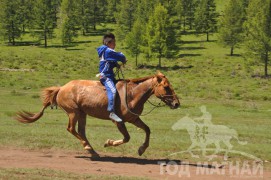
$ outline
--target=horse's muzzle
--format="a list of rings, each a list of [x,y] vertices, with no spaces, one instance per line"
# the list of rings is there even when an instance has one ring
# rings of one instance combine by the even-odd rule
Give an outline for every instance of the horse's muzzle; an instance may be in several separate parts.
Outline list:
[[[177,109],[180,105],[180,103],[178,102],[173,101],[171,105],[172,110],[173,109]]]

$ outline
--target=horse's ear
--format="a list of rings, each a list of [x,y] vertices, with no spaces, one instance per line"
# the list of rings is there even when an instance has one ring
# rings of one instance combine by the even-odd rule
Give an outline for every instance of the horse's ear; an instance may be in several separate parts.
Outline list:
[[[158,83],[161,83],[163,79],[161,75],[157,74],[157,77],[156,75]]]
[[[158,70],[157,71],[157,76],[165,77],[165,75]]]
[[[164,76],[158,69],[157,71],[157,75],[160,76]]]

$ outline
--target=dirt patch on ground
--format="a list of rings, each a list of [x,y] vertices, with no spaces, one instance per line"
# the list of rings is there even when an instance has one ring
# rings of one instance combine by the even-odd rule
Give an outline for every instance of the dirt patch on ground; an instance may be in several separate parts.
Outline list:
[[[82,174],[109,175],[114,175],[142,177],[153,179],[232,179],[263,179],[259,177],[259,172],[255,177],[249,175],[249,172],[243,174],[243,176],[237,176],[241,173],[230,175],[228,168],[230,167],[210,164],[205,164],[201,165],[190,163],[181,162],[180,160],[171,161],[167,159],[147,159],[135,157],[117,157],[116,155],[102,154],[100,158],[93,159],[87,154],[75,152],[43,150],[37,151],[26,150],[20,149],[0,148],[0,168],[44,168]],[[264,179],[271,179],[271,173],[264,170],[263,175]]]

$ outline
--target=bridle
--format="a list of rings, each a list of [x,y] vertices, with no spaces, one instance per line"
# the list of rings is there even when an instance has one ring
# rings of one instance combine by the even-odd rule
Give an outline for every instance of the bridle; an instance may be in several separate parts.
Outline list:
[[[123,79],[125,86],[125,106],[128,111],[132,114],[136,116],[145,116],[149,114],[156,108],[164,107],[167,103],[161,105],[162,99],[165,97],[170,97],[177,98],[177,96],[175,92],[171,95],[163,95],[158,92],[160,101],[157,105],[154,104],[148,100],[147,101],[154,107],[151,110],[146,113],[142,114],[139,114],[134,112],[129,108],[127,100],[128,99],[127,96],[128,96],[127,91],[127,86],[128,82],[124,77],[124,75],[122,71],[121,67],[118,67],[115,74],[117,74],[120,80],[120,72]],[[151,93],[156,90],[154,89],[160,85],[158,82],[155,84],[153,82],[153,78],[157,77],[154,75],[152,78],[152,89]],[[167,102],[169,101],[167,99],[163,99]]]
[[[152,101],[146,100],[154,107],[151,110],[146,113],[142,114],[139,114],[134,112],[129,108],[127,100],[127,84],[128,84],[126,80],[124,80],[125,86],[125,105],[127,110],[132,114],[138,116],[144,116],[149,114],[156,108],[164,107],[167,104],[168,100],[166,99],[164,99],[166,102],[165,104],[161,105],[161,101],[162,103],[163,101],[163,97],[177,97],[175,93],[172,95],[163,95],[159,93],[158,93],[160,97],[161,98],[157,97],[160,99],[160,102],[156,105],[151,102]],[[160,85],[159,83],[154,84],[152,83],[152,87],[151,90],[152,88],[151,94],[156,90],[154,89]],[[152,81],[153,83],[153,78],[157,76],[153,76],[152,79]]]
[[[175,92],[173,93],[175,94],[170,95],[166,95],[160,94],[158,91],[159,96],[162,98],[166,97],[170,97],[177,98],[177,96]],[[158,84],[157,87],[159,84],[158,82]]]

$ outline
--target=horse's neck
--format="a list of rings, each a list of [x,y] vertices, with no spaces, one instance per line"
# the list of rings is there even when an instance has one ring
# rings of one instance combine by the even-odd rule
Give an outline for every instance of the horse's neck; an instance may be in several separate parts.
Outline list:
[[[132,102],[134,105],[135,106],[139,104],[141,104],[143,105],[149,98],[153,93],[153,80],[154,82],[153,78],[151,78],[147,80],[143,82],[142,82],[139,84],[134,88],[132,90],[130,93],[130,95],[132,98]]]

